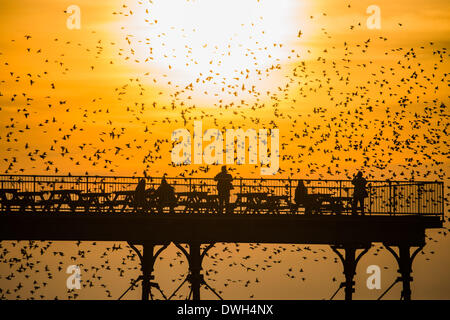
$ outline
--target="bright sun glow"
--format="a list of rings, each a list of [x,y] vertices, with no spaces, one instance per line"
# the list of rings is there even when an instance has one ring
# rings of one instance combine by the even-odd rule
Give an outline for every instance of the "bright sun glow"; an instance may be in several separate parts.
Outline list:
[[[139,4],[134,8],[128,8],[134,12],[128,16],[126,24],[123,30],[129,42],[134,61],[138,60],[141,67],[146,70],[164,75],[183,88],[192,84],[188,89],[196,94],[228,100],[227,97],[243,99],[251,96],[256,97],[258,91],[268,89],[266,81],[267,77],[276,73],[292,54],[293,44],[297,40],[298,24],[295,20],[296,10],[300,10],[298,0],[261,1],[257,0],[198,0],[194,1],[178,0],[162,0]],[[276,85],[272,76],[270,80],[272,86]]]

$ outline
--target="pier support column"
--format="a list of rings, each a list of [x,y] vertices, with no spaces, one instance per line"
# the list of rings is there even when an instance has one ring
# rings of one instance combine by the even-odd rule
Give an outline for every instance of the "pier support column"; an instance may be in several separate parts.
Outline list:
[[[350,301],[352,300],[352,296],[354,292],[354,278],[356,271],[357,264],[362,256],[370,249],[370,245],[365,246],[345,245],[341,245],[339,246],[331,246],[331,248],[339,257],[343,265],[345,280],[343,284],[345,289],[345,300]],[[356,257],[356,251],[360,249],[364,250]],[[344,249],[344,255],[339,252],[338,249]]]
[[[154,260],[153,251],[154,247],[153,243],[146,242],[142,244],[143,248],[142,253],[141,265],[142,275],[142,300],[149,300],[150,290],[150,281],[154,279],[153,272],[153,267],[155,259]]]
[[[162,251],[168,247],[169,243],[165,244],[154,253],[154,249],[156,244],[152,242],[143,242],[138,244],[143,246],[142,253],[135,247],[135,243],[128,242],[129,246],[136,252],[140,260],[141,264],[141,268],[142,274],[139,279],[142,279],[142,291],[141,300],[149,300],[149,296],[151,295],[151,286],[156,284],[152,284],[151,281],[154,280],[154,276],[152,274],[154,270],[154,266],[156,259]]]
[[[202,282],[202,278],[201,269],[202,269],[201,262],[200,247],[200,243],[190,243],[189,246],[190,259],[189,263],[190,275],[190,279],[192,290],[192,296],[193,300],[200,300],[200,287]]]
[[[223,299],[215,291],[215,290],[208,285],[205,281],[203,276],[201,273],[202,267],[202,263],[203,259],[208,251],[214,246],[214,243],[210,244],[202,251],[200,247],[202,243],[196,242],[189,242],[189,252],[179,244],[175,244],[182,252],[186,257],[188,261],[189,265],[189,274],[187,278],[191,285],[191,292],[189,298],[192,294],[192,300],[200,300],[200,291],[201,285],[205,286],[209,289],[220,299]],[[172,295],[169,299],[177,292],[179,288]]]
[[[402,282],[403,289],[400,297],[407,301],[411,300],[411,281],[414,279],[411,277],[412,269],[412,264],[417,254],[423,249],[424,245],[417,247],[411,256],[410,251],[411,246],[407,244],[402,245],[398,245],[398,255],[395,251],[390,245],[384,244],[387,250],[393,255],[397,262],[399,267],[398,272],[401,274],[400,278]]]

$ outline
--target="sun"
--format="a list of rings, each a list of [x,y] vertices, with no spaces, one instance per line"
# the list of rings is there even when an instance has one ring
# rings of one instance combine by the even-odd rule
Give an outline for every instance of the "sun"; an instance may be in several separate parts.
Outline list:
[[[125,25],[122,29],[133,57],[132,61],[138,61],[141,68],[161,77],[171,86],[176,86],[181,99],[194,94],[197,98],[205,97],[228,100],[243,100],[257,97],[262,91],[279,84],[277,74],[293,51],[292,43],[297,41],[298,23],[294,20],[301,1],[295,0],[198,0],[194,1],[180,0],[163,0],[159,1],[139,2],[133,7],[127,8],[129,13]]]

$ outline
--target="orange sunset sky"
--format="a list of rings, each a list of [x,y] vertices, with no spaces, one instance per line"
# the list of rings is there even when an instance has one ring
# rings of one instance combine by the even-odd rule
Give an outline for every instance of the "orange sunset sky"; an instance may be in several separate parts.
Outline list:
[[[274,177],[348,179],[361,169],[369,179],[438,180],[448,185],[449,163],[448,131],[450,2],[442,0],[419,1],[249,0],[176,0],[156,1],[19,0],[0,2],[0,171],[5,174],[140,175],[199,176],[212,177],[220,166],[192,165],[174,167],[171,163],[172,131],[179,128],[193,129],[193,120],[202,120],[204,129],[280,129],[280,169]],[[227,297],[239,298],[312,299],[329,298],[342,275],[341,265],[334,263],[334,254],[326,247],[310,246],[313,250],[296,250],[305,246],[228,246],[234,255],[251,256],[250,264],[261,264],[274,251],[286,261],[252,277],[253,286],[245,286],[248,274],[226,253],[214,268],[221,271],[213,279]],[[448,230],[430,231],[427,247],[414,264],[413,299],[450,299],[450,264]],[[365,288],[365,268],[372,263],[384,266],[382,284],[386,288],[397,276],[393,258],[383,250],[363,258],[358,269],[355,299],[373,299],[380,295]],[[0,287],[11,291],[2,297],[15,300],[20,293],[14,292],[18,282],[31,289],[34,276],[41,280],[42,274],[7,280],[12,269],[3,262],[0,267]],[[70,264],[70,254],[80,249],[74,244],[53,243],[50,250],[68,252],[64,257],[43,256],[39,266]],[[47,287],[41,289],[45,298],[67,298],[64,271],[56,272]],[[104,278],[111,279],[110,289],[114,297],[121,294],[138,271],[134,269],[118,280],[117,273],[105,271]],[[102,257],[102,251],[113,244],[83,245],[91,255],[120,267],[124,253],[108,251],[111,257]],[[233,176],[260,177],[260,165],[230,165]],[[168,287],[177,285],[169,279],[167,269],[175,249],[171,248],[156,275]],[[381,29],[369,29],[367,8],[373,4],[380,8]],[[109,298],[104,288],[99,285],[79,291],[79,298]],[[69,29],[66,22],[72,15],[65,9],[76,4],[81,11],[80,29]],[[4,262],[28,244],[2,243]],[[401,294],[399,285],[385,297],[395,299]],[[173,275],[185,272],[183,264],[178,264]],[[242,280],[223,285],[230,276]],[[128,298],[139,298],[139,292],[133,291]],[[21,298],[30,296],[29,291],[20,294]],[[86,259],[86,265],[93,264],[93,259]]]

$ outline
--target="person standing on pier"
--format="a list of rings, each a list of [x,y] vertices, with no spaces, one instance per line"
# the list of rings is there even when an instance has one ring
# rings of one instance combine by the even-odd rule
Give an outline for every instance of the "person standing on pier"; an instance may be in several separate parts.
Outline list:
[[[140,208],[144,210],[146,209],[146,198],[145,191],[146,183],[145,178],[141,178],[138,183],[136,187],[134,196],[135,204],[135,209],[136,211]]]
[[[217,181],[217,186],[219,201],[219,213],[223,213],[223,209],[225,205],[226,211],[227,214],[230,210],[229,206],[230,192],[233,188],[232,182],[233,180],[232,176],[227,171],[226,166],[222,166],[221,172],[215,176],[214,180]]]
[[[368,193],[366,187],[367,181],[363,176],[362,172],[360,170],[354,178],[353,177],[352,183],[354,186],[353,200],[352,213],[353,215],[357,215],[358,205],[359,204],[361,212],[361,215],[364,215],[364,200],[368,195]]]
[[[161,215],[163,212],[163,208],[167,206],[170,208],[170,213],[175,213],[174,209],[177,201],[174,189],[167,181],[166,178],[166,174],[164,174],[160,185],[156,191],[156,195],[158,200],[158,211]]]

